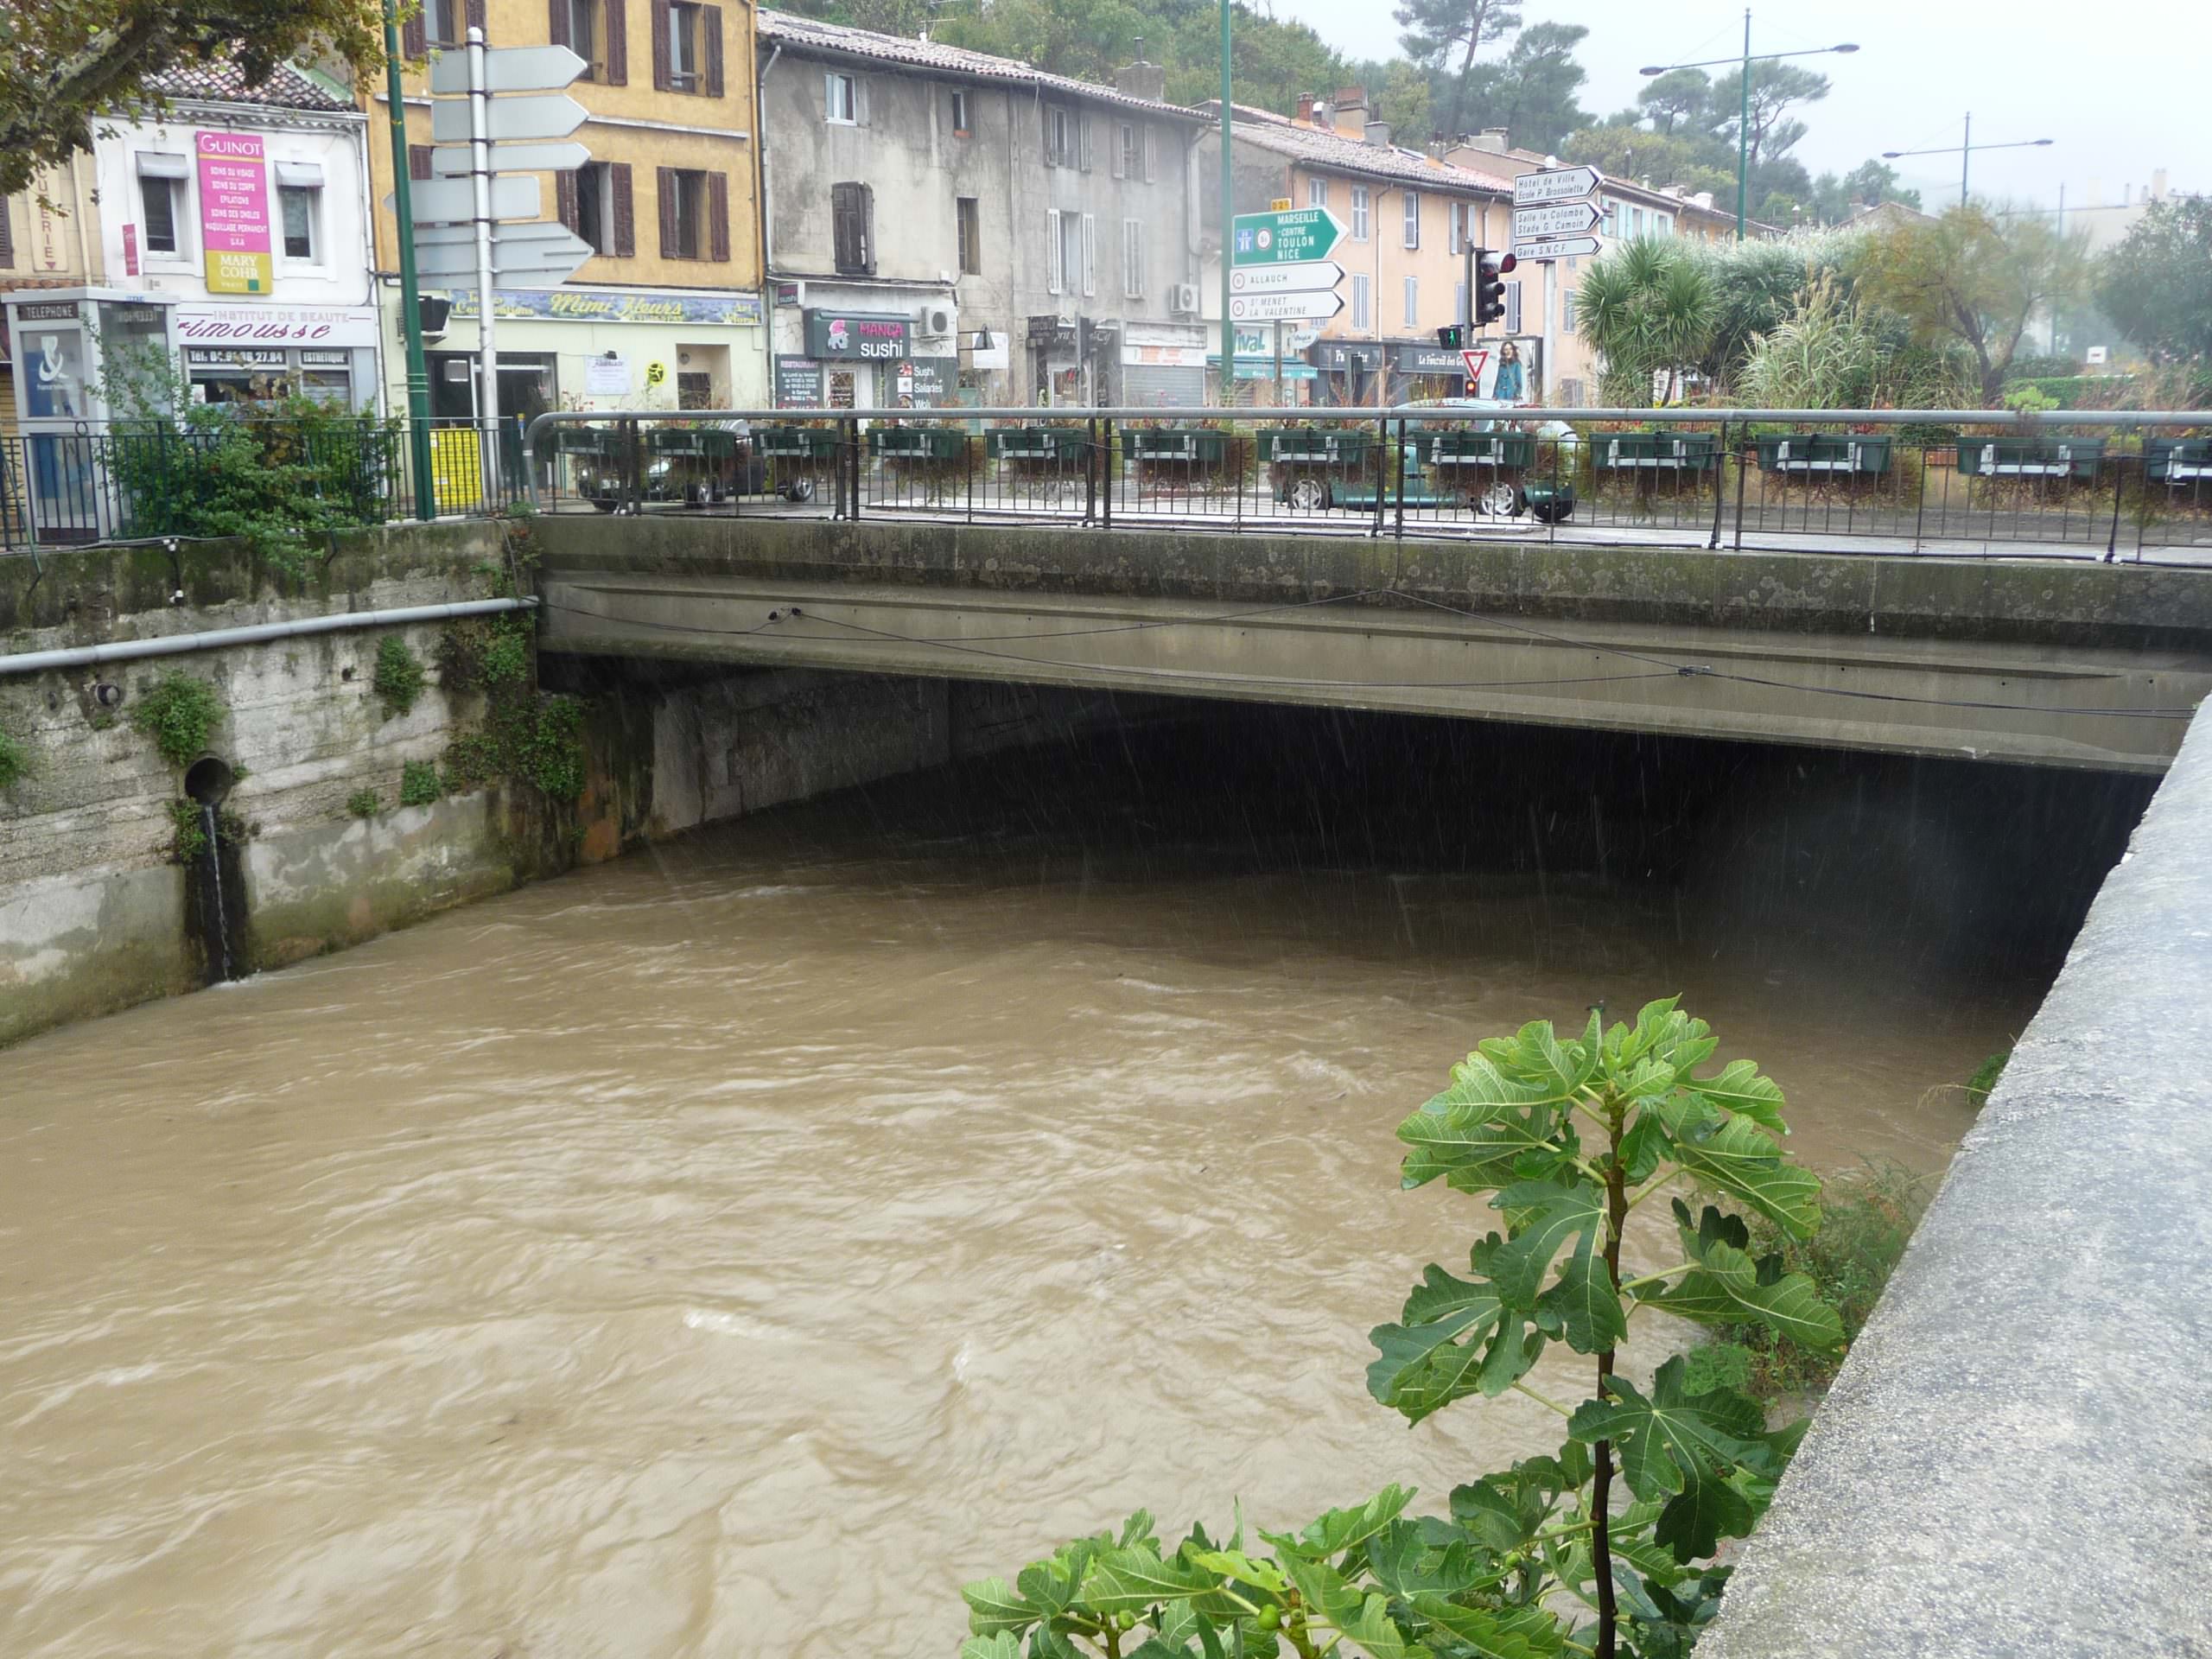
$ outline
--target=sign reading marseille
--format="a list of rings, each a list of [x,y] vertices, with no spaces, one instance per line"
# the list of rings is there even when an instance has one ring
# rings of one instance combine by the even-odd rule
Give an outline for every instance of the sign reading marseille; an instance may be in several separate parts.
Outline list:
[[[1344,234],[1344,226],[1326,208],[1313,208],[1236,215],[1232,226],[1232,266],[1260,265],[1326,260]]]

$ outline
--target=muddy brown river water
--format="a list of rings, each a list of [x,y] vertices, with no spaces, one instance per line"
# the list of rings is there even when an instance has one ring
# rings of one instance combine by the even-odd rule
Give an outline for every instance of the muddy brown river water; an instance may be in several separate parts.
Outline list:
[[[1927,982],[1813,958],[1784,971],[1687,937],[1666,898],[1608,894],[1588,879],[1319,867],[995,836],[985,849],[900,821],[895,791],[761,817],[451,915],[338,957],[36,1039],[0,1059],[0,1649],[17,1659],[118,1656],[950,1656],[964,1627],[957,1586],[1145,1503],[1175,1526],[1245,1513],[1279,1526],[1400,1479],[1440,1504],[1452,1484],[1556,1440],[1548,1415],[1526,1399],[1458,1408],[1411,1432],[1363,1394],[1367,1328],[1390,1317],[1425,1261],[1457,1258],[1489,1218],[1465,1198],[1397,1191],[1393,1128],[1481,1034],[1675,989],[1788,1090],[1801,1156],[1833,1169],[1872,1155],[1938,1169],[1969,1118],[1959,1098],[1923,1093],[1962,1077],[2033,1008],[2031,983]]]

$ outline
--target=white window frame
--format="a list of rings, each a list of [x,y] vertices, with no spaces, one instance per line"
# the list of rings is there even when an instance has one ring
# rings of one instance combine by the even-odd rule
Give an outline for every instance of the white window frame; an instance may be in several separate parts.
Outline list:
[[[281,261],[293,266],[316,266],[324,263],[325,240],[322,231],[323,188],[321,185],[288,184],[279,182],[276,188],[277,205],[276,242]],[[289,228],[285,217],[287,199],[295,194],[305,197],[308,251],[304,255],[293,255],[288,251]]]
[[[859,124],[860,81],[856,74],[833,70],[824,71],[825,102],[825,123],[829,124],[855,125]]]
[[[1402,191],[1403,208],[1404,247],[1409,251],[1417,251],[1421,245],[1421,196],[1417,191],[1408,189]]]
[[[673,0],[667,9],[669,78],[671,90],[696,94],[705,91],[705,44],[703,37],[707,24],[702,6],[695,0]],[[681,61],[679,49],[686,41],[686,24],[690,27],[689,43],[690,50],[688,60]]]
[[[149,261],[189,263],[193,256],[190,234],[188,178],[183,175],[145,170],[142,154],[138,181],[137,218],[147,241],[142,252]],[[150,228],[145,206],[149,188],[158,188],[167,195],[174,246],[167,250],[154,250],[150,245]]]
[[[1309,208],[1325,209],[1328,206],[1328,181],[1325,177],[1309,176],[1306,204]]]
[[[980,275],[982,270],[980,200],[977,196],[956,197],[956,253],[957,269],[962,275]]]
[[[1046,213],[1048,245],[1047,278],[1048,293],[1057,296],[1063,294],[1066,287],[1063,245],[1062,213],[1057,209],[1048,209]]]
[[[595,256],[610,256],[613,251],[612,164],[602,162],[588,162],[577,171],[577,234],[593,247]],[[584,216],[584,194],[583,176],[587,174],[594,175],[596,203],[595,224],[588,222]]]
[[[1369,186],[1356,184],[1351,187],[1351,240],[1363,244],[1369,242],[1370,227],[1370,197]]]
[[[1082,294],[1086,297],[1096,296],[1096,215],[1085,213],[1081,219]]]
[[[1365,273],[1354,273],[1352,279],[1352,327],[1360,330],[1371,330],[1371,297],[1370,277]]]
[[[1118,180],[1139,177],[1141,162],[1138,149],[1138,124],[1133,122],[1119,122],[1116,126],[1115,153],[1113,158],[1112,176]]]
[[[1404,325],[1410,329],[1417,329],[1420,325],[1419,279],[1417,276],[1408,275],[1403,278]]]
[[[954,136],[972,135],[972,122],[971,95],[966,89],[955,89],[951,94],[952,106],[952,124]]]
[[[1579,289],[1569,288],[1564,290],[1563,302],[1563,332],[1572,334],[1577,332]]]
[[[1073,111],[1064,105],[1053,105],[1046,107],[1045,161],[1047,166],[1067,167],[1075,165],[1079,141],[1077,118]]]
[[[1145,290],[1144,274],[1143,222],[1140,218],[1124,218],[1123,222],[1123,298],[1134,300],[1143,298]]]

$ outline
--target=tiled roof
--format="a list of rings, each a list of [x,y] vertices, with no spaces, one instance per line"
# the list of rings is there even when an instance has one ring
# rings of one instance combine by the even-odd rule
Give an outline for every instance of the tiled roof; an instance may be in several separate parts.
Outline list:
[[[1262,121],[1240,117],[1234,122],[1236,141],[1288,156],[1306,164],[1341,172],[1385,177],[1440,190],[1512,196],[1514,186],[1506,179],[1433,160],[1424,153],[1399,147],[1374,144],[1272,116]]]
[[[934,41],[874,32],[762,8],[758,14],[759,35],[764,41],[793,50],[844,55],[907,67],[925,73],[995,84],[1039,86],[1043,92],[1093,99],[1197,124],[1200,118],[1181,106],[1131,96],[1115,88],[1042,72],[1029,64]]]
[[[258,86],[249,86],[240,66],[230,60],[212,60],[202,62],[177,65],[147,78],[149,87],[168,99],[260,105],[322,112],[350,111],[355,106],[330,92],[306,73],[289,64],[280,64]]]

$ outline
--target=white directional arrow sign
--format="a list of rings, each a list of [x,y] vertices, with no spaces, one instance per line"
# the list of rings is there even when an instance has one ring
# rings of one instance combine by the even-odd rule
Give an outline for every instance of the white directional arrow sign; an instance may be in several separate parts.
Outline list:
[[[539,227],[508,227],[494,243],[492,250],[493,273],[497,277],[530,279],[550,287],[564,282],[594,252],[591,246],[557,224]],[[417,267],[423,279],[469,283],[477,276],[476,251],[473,240],[417,245]],[[514,229],[542,229],[550,233],[518,239],[512,236]]]
[[[488,101],[488,136],[493,142],[563,138],[587,119],[586,108],[564,94],[502,97]],[[432,132],[435,143],[460,143],[471,139],[469,99],[452,99],[434,101]]]
[[[518,173],[576,170],[588,163],[591,153],[584,144],[572,142],[497,144],[492,147],[492,169],[496,173]],[[467,176],[474,170],[471,148],[442,147],[431,151],[432,173],[441,176]]]
[[[1515,181],[1515,200],[1517,207],[1568,200],[1594,194],[1604,181],[1596,169],[1586,165],[1535,172],[1518,176]]]
[[[1582,235],[1594,229],[1602,217],[1597,206],[1586,199],[1541,206],[1516,207],[1513,216],[1513,235],[1516,245]]]
[[[1516,259],[1522,261],[1546,261],[1597,254],[1600,250],[1599,240],[1594,237],[1582,236],[1559,238],[1527,244],[1516,244],[1514,251]]]
[[[1344,266],[1333,261],[1322,260],[1271,265],[1231,267],[1232,293],[1269,293],[1327,290],[1335,288],[1344,275]]]
[[[473,220],[475,215],[474,181],[467,177],[414,181],[410,189],[412,220],[418,226]],[[536,220],[543,213],[539,182],[534,176],[495,177],[491,180],[491,217],[495,219]],[[388,194],[383,199],[387,211],[396,211],[395,197]]]
[[[1232,321],[1257,321],[1332,319],[1344,308],[1344,296],[1334,291],[1305,290],[1231,296],[1230,307]]]
[[[588,67],[581,56],[564,45],[486,49],[485,54],[486,90],[493,93],[561,90],[573,83]],[[469,92],[467,53],[460,51],[444,54],[429,67],[430,91],[435,94],[464,94]]]

